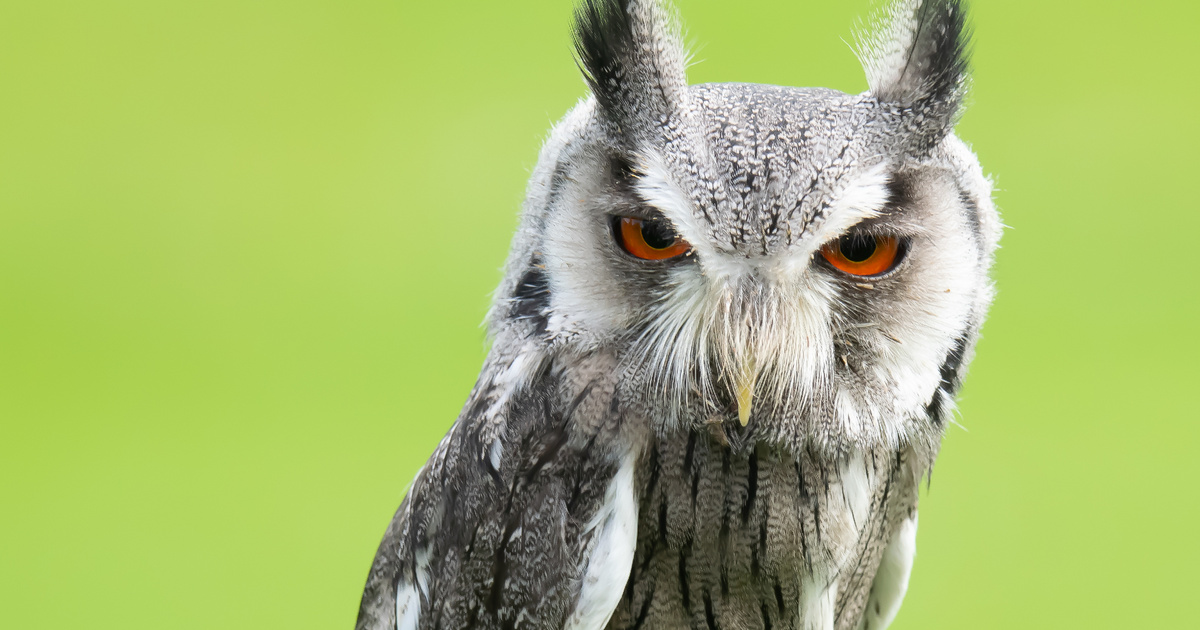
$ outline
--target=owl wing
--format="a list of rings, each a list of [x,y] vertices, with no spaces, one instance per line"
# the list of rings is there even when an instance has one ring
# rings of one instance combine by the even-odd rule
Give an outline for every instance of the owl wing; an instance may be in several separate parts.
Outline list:
[[[860,630],[883,630],[891,624],[898,612],[907,589],[916,549],[917,516],[915,509],[910,516],[904,519],[896,530],[884,551],[882,559],[872,584],[865,609],[857,627]]]
[[[637,504],[633,478],[633,458],[610,446],[619,442],[620,411],[605,376],[590,380],[548,376],[545,370],[527,386],[507,385],[502,371],[494,379],[482,377],[462,414],[420,473],[385,534],[370,572],[360,608],[356,630],[459,628],[528,628],[600,630],[607,624],[627,581],[636,543]]]

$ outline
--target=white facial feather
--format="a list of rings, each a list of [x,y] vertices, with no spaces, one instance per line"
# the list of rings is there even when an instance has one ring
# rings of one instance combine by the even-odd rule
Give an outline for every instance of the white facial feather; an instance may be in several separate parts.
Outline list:
[[[890,19],[864,47],[871,90],[860,96],[757,86],[684,86],[672,45],[637,50],[628,73],[650,72],[607,101],[590,99],[577,106],[551,135],[530,183],[525,213],[498,299],[502,306],[531,266],[542,267],[549,288],[544,330],[528,340],[532,367],[559,349],[581,352],[613,347],[625,360],[624,369],[638,373],[656,415],[669,424],[699,409],[720,415],[732,380],[748,371],[757,374],[754,408],[788,416],[800,435],[822,422],[822,440],[898,446],[908,441],[935,399],[943,409],[952,405],[952,395],[939,394],[952,353],[969,355],[992,293],[987,272],[1000,227],[976,157],[947,127],[958,84],[950,74],[925,76],[929,68],[909,58],[939,44],[938,33],[957,24],[962,8],[952,1],[902,0],[893,6]],[[867,221],[911,240],[911,249],[896,276],[881,280],[844,278],[819,265],[819,248]],[[664,215],[694,250],[684,263],[660,266],[655,287],[647,283],[653,266],[623,259],[606,221],[622,202]],[[526,344],[528,328],[508,321],[499,305],[491,314],[493,334]],[[900,175],[918,180],[914,198],[898,217],[889,207]],[[930,150],[901,140],[921,124],[940,142]],[[635,3],[637,29],[665,16],[653,3]],[[620,191],[610,165],[620,158],[630,164],[632,190]],[[912,112],[885,105],[888,97],[922,100],[929,108]],[[663,22],[662,32],[634,34],[656,42],[672,42],[670,22]],[[638,94],[637,90],[661,79],[667,91]],[[614,127],[612,116],[629,116]]]

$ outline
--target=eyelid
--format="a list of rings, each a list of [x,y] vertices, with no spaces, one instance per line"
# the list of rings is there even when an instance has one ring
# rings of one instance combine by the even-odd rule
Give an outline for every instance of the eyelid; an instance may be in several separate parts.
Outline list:
[[[654,221],[654,219],[643,219],[639,217],[627,215],[614,215],[611,220],[614,241],[620,249],[633,258],[643,261],[660,262],[679,258],[688,254],[691,250],[690,244],[680,236],[669,221],[663,218],[662,222],[669,228],[674,236],[674,241],[666,247],[658,248],[651,245],[646,241],[643,230],[644,224]]]
[[[638,219],[644,221],[662,221],[673,227],[674,224],[660,211],[654,208],[641,205],[634,205],[627,208],[623,208],[618,212],[612,212],[608,215],[610,221],[617,220],[625,217]]]
[[[857,229],[840,236],[822,246],[818,253],[825,263],[840,273],[850,278],[867,279],[878,279],[888,276],[902,264],[907,256],[911,239],[893,234],[877,234]],[[860,261],[854,261],[848,258],[842,253],[841,244],[844,238],[868,237],[875,241],[877,247],[867,258]],[[881,250],[880,242],[884,243]]]

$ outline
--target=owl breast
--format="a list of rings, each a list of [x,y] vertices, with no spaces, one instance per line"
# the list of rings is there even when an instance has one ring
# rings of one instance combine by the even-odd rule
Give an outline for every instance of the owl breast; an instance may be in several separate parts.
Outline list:
[[[731,444],[721,426],[702,428],[659,437],[649,450],[641,468],[637,549],[627,588],[609,625],[610,630],[707,628],[754,629],[852,628],[859,618],[891,532],[916,508],[915,453],[882,449],[835,458],[812,452],[794,452],[769,443]]]

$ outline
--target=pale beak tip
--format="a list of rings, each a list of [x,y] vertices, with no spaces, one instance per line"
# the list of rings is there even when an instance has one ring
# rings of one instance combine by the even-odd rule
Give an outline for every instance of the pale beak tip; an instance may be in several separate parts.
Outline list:
[[[738,416],[741,426],[745,427],[748,423],[752,409],[754,388],[752,380],[749,384],[744,384],[738,388],[737,396]]]

